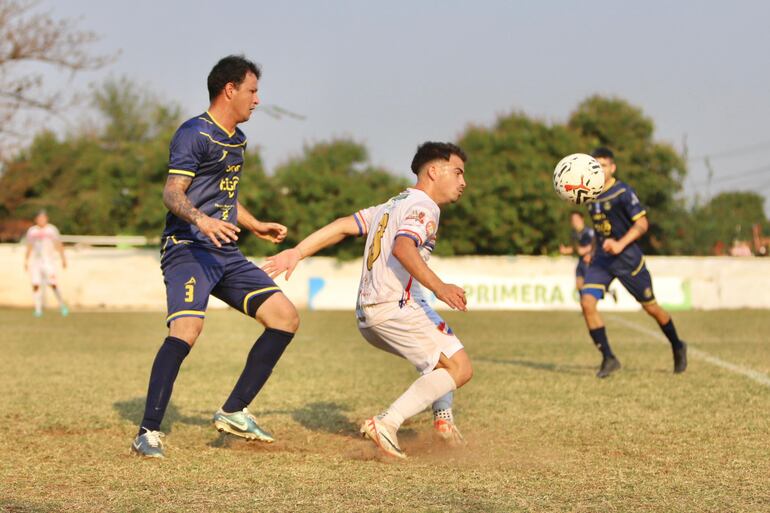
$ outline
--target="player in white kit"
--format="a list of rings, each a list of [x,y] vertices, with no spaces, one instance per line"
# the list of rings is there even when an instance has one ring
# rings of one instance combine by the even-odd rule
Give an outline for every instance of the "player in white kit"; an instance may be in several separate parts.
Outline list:
[[[441,206],[459,200],[465,187],[464,171],[465,153],[458,147],[449,143],[427,142],[418,148],[411,167],[417,178],[417,184],[382,204],[364,209],[351,216],[340,218],[311,234],[295,247],[268,258],[263,269],[274,277],[285,271],[287,280],[300,260],[351,235],[367,236],[356,310],[359,330],[367,341],[378,348],[407,359],[422,375],[380,415],[366,419],[360,430],[388,455],[406,458],[399,446],[396,433],[403,422],[433,404],[435,430],[441,437],[454,444],[465,443],[454,422],[451,407],[453,391],[467,382],[472,376],[471,362],[459,339],[422,296],[420,284],[432,291],[436,297],[454,309],[466,311],[465,291],[460,287],[445,283],[426,265],[435,245]]]
[[[25,270],[29,270],[32,286],[35,306],[34,315],[39,318],[43,312],[45,292],[45,285],[49,285],[57,299],[62,316],[68,316],[68,309],[57,286],[56,271],[54,253],[58,252],[61,259],[62,267],[66,269],[66,260],[58,229],[53,225],[48,223],[48,217],[45,211],[40,211],[35,218],[35,224],[29,228],[25,236],[27,248],[25,255]]]

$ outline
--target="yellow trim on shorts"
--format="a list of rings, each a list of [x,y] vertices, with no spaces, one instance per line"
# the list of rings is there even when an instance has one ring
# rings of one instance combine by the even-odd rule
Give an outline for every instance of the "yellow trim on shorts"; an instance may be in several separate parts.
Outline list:
[[[248,315],[248,311],[247,309],[248,305],[248,301],[253,297],[260,294],[272,291],[280,291],[280,288],[277,286],[272,286],[256,290],[249,293],[245,296],[243,303],[243,310],[246,315]]]
[[[645,258],[646,257],[642,256],[641,260],[638,266],[631,274],[632,277],[637,275],[642,269],[645,263]]]
[[[646,215],[646,210],[643,210],[631,218],[632,221],[635,221],[642,217]]]
[[[648,301],[642,302],[640,302],[641,305],[646,306],[658,303],[656,299],[653,299]]]
[[[588,289],[599,289],[603,291],[606,291],[606,286],[605,286],[601,284],[584,284],[581,290]]]
[[[171,174],[176,174],[194,177],[197,175],[195,173],[187,170],[173,169],[169,169],[168,173]]]
[[[166,324],[178,317],[186,315],[195,316],[200,316],[205,317],[205,311],[187,310],[182,310],[168,316],[166,320]]]

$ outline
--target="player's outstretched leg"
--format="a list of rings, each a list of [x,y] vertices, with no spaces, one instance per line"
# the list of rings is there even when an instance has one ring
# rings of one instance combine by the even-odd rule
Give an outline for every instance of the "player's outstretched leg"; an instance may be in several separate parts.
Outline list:
[[[616,358],[611,349],[609,343],[606,333],[606,329],[600,316],[597,309],[597,297],[589,293],[583,293],[581,297],[581,306],[583,313],[589,332],[594,344],[602,355],[602,362],[596,374],[597,378],[606,378],[621,368],[620,361]]]
[[[251,441],[254,440],[269,443],[275,442],[273,436],[257,424],[256,419],[247,408],[268,380],[275,366],[291,341],[299,325],[298,315],[292,303],[281,293],[276,293],[269,296],[257,310],[256,317],[266,328],[262,335],[257,339],[249,353],[242,373],[228,398],[213,418],[213,423],[218,431],[228,433]]]
[[[465,440],[456,425],[454,421],[452,408],[454,392],[449,392],[436,400],[432,406],[434,421],[434,432],[437,437],[451,446],[461,446],[466,444]]]
[[[163,445],[160,439],[163,435],[160,431],[160,426],[172,394],[174,383],[182,363],[189,353],[203,326],[203,318],[183,317],[173,321],[170,330],[170,335],[166,338],[158,351],[152,367],[144,414],[138,433],[131,447],[132,451],[140,456],[160,458],[164,456]]]
[[[51,285],[52,290],[59,304],[61,316],[65,317],[69,314],[69,310],[57,286],[55,285]]]
[[[33,286],[34,308],[34,317],[41,317],[43,314],[44,289],[38,285]]]
[[[673,372],[677,374],[682,373],[687,369],[687,344],[679,338],[672,318],[657,302],[649,304],[642,305],[648,314],[654,318],[670,343],[672,350],[674,362],[674,368]]]
[[[461,349],[448,358],[442,354],[436,368],[417,379],[386,411],[379,415],[368,419],[362,424],[361,434],[370,439],[387,455],[399,458],[405,458],[406,454],[400,448],[397,437],[397,431],[405,420],[421,412],[439,398],[443,396],[468,382],[472,376],[472,366],[465,350]]]

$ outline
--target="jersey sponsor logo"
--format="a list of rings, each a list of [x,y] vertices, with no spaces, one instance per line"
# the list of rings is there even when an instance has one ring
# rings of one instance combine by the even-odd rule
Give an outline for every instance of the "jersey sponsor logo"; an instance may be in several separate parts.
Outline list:
[[[232,165],[228,165],[225,172],[228,173],[237,173],[239,172],[241,168],[241,164],[236,164]]]
[[[233,204],[223,204],[215,203],[214,207],[216,207],[220,210],[221,214],[221,220],[225,221],[229,220],[230,212],[234,206]]]
[[[232,178],[226,177],[221,179],[219,187],[221,191],[226,191],[229,198],[233,198],[239,182],[239,178],[237,176]]]

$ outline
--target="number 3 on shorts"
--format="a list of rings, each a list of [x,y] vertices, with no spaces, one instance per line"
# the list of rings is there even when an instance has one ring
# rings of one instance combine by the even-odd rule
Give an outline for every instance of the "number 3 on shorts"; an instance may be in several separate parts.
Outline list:
[[[379,257],[381,253],[381,242],[389,220],[389,213],[385,213],[382,217],[372,242],[367,259],[367,269],[371,271],[374,263]]]

